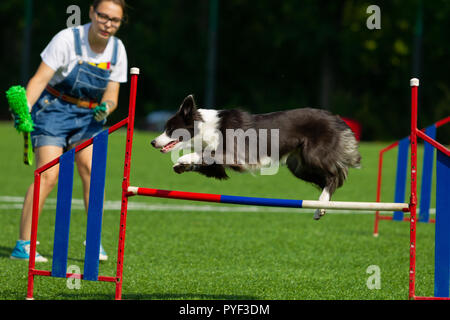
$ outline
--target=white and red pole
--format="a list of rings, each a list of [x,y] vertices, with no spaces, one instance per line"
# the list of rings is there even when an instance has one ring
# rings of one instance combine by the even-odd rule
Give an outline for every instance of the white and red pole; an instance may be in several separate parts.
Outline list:
[[[411,181],[410,212],[410,257],[409,280],[409,299],[414,299],[415,295],[415,283],[416,261],[416,234],[417,220],[416,216],[417,202],[417,130],[418,89],[419,81],[416,77],[410,80],[411,92],[411,133],[410,137],[411,151]]]
[[[132,149],[134,128],[135,110],[136,104],[137,82],[140,72],[139,68],[131,68],[130,72],[131,76],[130,94],[129,101],[129,109],[127,121],[128,123],[127,127],[126,148],[125,153],[124,172],[122,186],[122,194],[121,211],[119,233],[118,256],[117,261],[116,284],[116,288],[115,299],[120,301],[122,294],[123,264],[124,256],[124,251],[126,228],[127,209],[128,201],[128,196],[127,196],[130,178],[131,157]]]

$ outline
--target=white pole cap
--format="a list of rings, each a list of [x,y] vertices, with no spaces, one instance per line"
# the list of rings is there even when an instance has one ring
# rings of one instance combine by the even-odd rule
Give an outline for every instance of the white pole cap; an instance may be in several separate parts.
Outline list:
[[[127,191],[133,193],[135,195],[139,194],[138,193],[138,187],[129,186]]]
[[[417,86],[418,88],[419,84],[419,79],[415,78],[412,78],[410,81],[410,85],[411,87],[413,86]]]
[[[141,69],[134,67],[130,69],[130,74],[133,74],[131,75],[136,74],[136,75],[140,74],[140,70]]]

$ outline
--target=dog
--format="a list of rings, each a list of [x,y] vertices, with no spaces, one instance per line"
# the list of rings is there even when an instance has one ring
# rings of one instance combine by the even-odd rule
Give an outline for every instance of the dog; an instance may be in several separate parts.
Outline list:
[[[240,109],[216,110],[197,108],[193,95],[188,95],[183,101],[178,111],[166,122],[164,132],[152,141],[151,145],[163,153],[184,149],[192,150],[193,145],[195,150],[178,158],[172,169],[177,173],[194,171],[209,177],[220,179],[228,179],[225,169],[230,169],[240,172],[251,171],[275,163],[285,164],[295,177],[311,183],[321,189],[320,201],[330,201],[335,190],[342,186],[347,177],[349,168],[360,168],[361,157],[358,148],[358,143],[352,131],[340,117],[325,110],[312,108],[302,108],[263,114],[251,114]],[[325,214],[325,209],[317,209],[314,215],[316,221]],[[252,130],[257,133],[262,132],[267,135],[256,134],[251,137],[257,139],[250,142],[251,135],[244,135]],[[242,138],[243,132],[245,145],[239,147],[236,141]],[[267,141],[276,141],[275,145]],[[241,134],[234,134],[238,130]],[[234,133],[229,140],[230,133]]]

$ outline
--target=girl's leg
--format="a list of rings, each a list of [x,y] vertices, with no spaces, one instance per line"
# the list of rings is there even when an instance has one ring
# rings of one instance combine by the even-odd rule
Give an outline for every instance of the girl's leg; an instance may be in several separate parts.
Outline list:
[[[30,240],[31,234],[31,228],[33,204],[34,183],[32,183],[28,189],[25,198],[21,217],[19,237],[22,240]],[[41,178],[39,204],[39,213],[40,213],[44,204],[46,199],[56,184],[58,179],[59,165],[53,167],[42,173]],[[60,156],[63,152],[63,148],[56,146],[42,146],[36,148],[35,151],[36,166],[38,168],[56,158]]]

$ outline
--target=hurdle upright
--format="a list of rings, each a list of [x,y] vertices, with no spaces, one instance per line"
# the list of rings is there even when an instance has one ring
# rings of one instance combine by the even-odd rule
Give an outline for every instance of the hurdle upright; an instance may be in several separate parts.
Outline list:
[[[394,202],[404,202],[406,193],[407,173],[408,155],[410,144],[410,135],[393,143],[379,151],[378,169],[376,199],[377,203],[381,201],[381,192],[384,154],[398,146],[397,165],[397,170],[396,174]],[[430,218],[430,213],[431,191],[434,154],[434,147],[425,141],[422,169],[422,179],[420,197],[420,201],[419,222],[424,222],[435,223],[435,219]],[[409,221],[409,218],[405,217],[402,212],[396,212],[392,215],[382,215],[377,211],[375,213],[374,230],[373,232],[374,236],[378,236],[379,224],[380,220]],[[448,116],[421,130],[432,139],[436,139],[437,129],[449,123],[450,123],[450,116]]]
[[[410,212],[410,242],[409,281],[409,299],[449,299],[450,275],[450,196],[450,150],[446,148],[417,128],[417,103],[419,80],[414,78],[410,80],[411,92],[411,133],[410,137],[411,159],[411,186],[409,203],[356,202],[299,200],[263,198],[223,195],[145,188],[129,186],[127,196],[146,196],[164,198],[225,203],[249,205],[300,208],[311,208],[364,210]],[[415,295],[416,265],[417,189],[417,137],[421,138],[438,150],[437,180],[436,229],[435,297],[419,297]]]
[[[410,257],[409,280],[409,298],[419,300],[450,300],[450,196],[450,150],[429,136],[417,127],[418,113],[418,94],[419,80],[415,78],[410,80],[411,92],[411,132],[410,136],[411,150],[411,178],[410,215]],[[432,145],[437,151],[436,209],[435,230],[435,258],[434,297],[421,297],[415,295],[416,269],[416,240],[417,218],[417,139],[418,137]]]
[[[93,281],[111,282],[116,284],[116,300],[121,298],[123,272],[124,246],[128,198],[126,195],[128,191],[130,172],[132,144],[136,101],[137,83],[139,72],[139,68],[130,68],[131,79],[128,116],[124,119],[92,138],[35,170],[34,177],[33,205],[30,247],[30,256],[28,270],[27,300],[33,300],[34,284],[35,276],[43,276],[65,278],[74,278]],[[98,275],[99,263],[99,250],[101,233],[105,179],[106,158],[108,135],[126,126],[127,128],[123,182],[122,180],[122,197],[120,221],[117,265],[116,276],[104,276]],[[84,274],[67,273],[67,261],[71,204],[73,181],[73,163],[75,154],[93,144],[93,157],[86,238]],[[59,174],[57,204],[55,224],[54,247],[52,270],[38,270],[35,266],[35,260],[39,213],[40,182],[42,173],[59,164]]]

